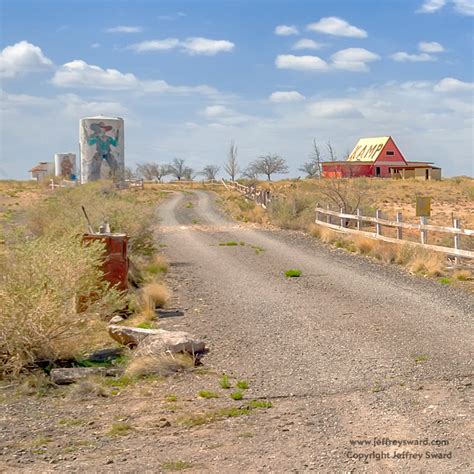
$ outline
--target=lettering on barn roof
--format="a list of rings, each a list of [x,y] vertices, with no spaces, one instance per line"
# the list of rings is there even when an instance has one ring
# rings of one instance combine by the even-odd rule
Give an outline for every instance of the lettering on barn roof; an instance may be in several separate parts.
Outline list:
[[[360,139],[356,145],[347,159],[347,161],[368,162],[372,162],[376,160],[379,156],[382,150],[387,143],[390,138],[389,135],[385,137],[381,137],[365,138]]]

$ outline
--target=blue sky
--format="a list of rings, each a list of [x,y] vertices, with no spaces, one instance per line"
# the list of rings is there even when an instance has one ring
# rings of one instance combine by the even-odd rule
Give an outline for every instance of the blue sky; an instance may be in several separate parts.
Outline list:
[[[408,160],[435,161],[447,175],[473,175],[473,0],[446,0],[180,1],[94,1],[0,0],[2,21],[0,43],[1,115],[0,178],[27,178],[29,169],[38,161],[51,161],[55,152],[78,152],[78,119],[99,114],[124,117],[127,166],[150,161],[164,163],[181,156],[197,171],[208,164],[223,164],[231,140],[237,143],[241,167],[265,152],[280,153],[289,163],[292,177],[300,175],[298,168],[308,157],[314,137],[325,155],[325,145],[329,140],[341,160],[362,136],[392,135]]]

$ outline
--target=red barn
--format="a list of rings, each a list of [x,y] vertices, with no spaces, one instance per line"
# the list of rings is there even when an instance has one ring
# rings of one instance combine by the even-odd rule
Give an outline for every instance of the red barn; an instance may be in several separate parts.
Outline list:
[[[346,161],[335,161],[322,163],[323,176],[333,178],[368,177],[418,178],[421,179],[441,179],[441,169],[433,166],[432,163],[422,162],[407,162],[391,137],[386,137],[364,138],[360,139],[348,157]]]

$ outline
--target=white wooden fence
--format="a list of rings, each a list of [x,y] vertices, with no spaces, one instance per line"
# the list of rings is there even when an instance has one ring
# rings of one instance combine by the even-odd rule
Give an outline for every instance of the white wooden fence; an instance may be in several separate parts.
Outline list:
[[[131,179],[127,180],[122,180],[115,183],[114,184],[115,187],[120,190],[125,189],[144,189],[144,180],[142,179]]]
[[[328,205],[326,209],[317,204],[316,207],[316,216],[315,223],[322,226],[341,232],[361,235],[370,238],[398,244],[402,242],[412,245],[416,245],[452,256],[456,257],[456,263],[459,263],[459,257],[463,258],[474,259],[474,251],[466,250],[461,249],[461,235],[474,237],[474,230],[466,229],[461,228],[460,220],[454,218],[453,227],[446,227],[428,224],[426,217],[421,217],[419,224],[403,222],[402,213],[398,212],[395,221],[384,219],[380,210],[376,210],[376,217],[362,216],[358,208],[355,214],[344,213],[342,207],[339,212],[331,210]],[[435,232],[453,234],[453,248],[428,244],[428,231]],[[407,229],[419,231],[420,238],[420,242],[416,242],[403,240],[403,229]],[[395,228],[397,237],[394,238],[383,235],[383,227]],[[364,223],[375,224],[375,232],[370,232],[362,229]],[[347,227],[351,221],[355,221],[356,227]]]
[[[255,186],[245,186],[235,181],[227,181],[222,178],[222,182],[227,189],[232,189],[236,190],[249,199],[254,201],[262,207],[266,209],[269,204],[279,199],[279,196],[273,194],[270,190],[266,189],[259,189]]]

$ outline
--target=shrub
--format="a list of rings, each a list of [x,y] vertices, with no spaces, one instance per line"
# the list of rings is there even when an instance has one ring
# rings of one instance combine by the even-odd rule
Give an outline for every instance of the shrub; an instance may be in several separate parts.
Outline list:
[[[96,182],[73,188],[61,188],[56,190],[52,196],[40,202],[36,202],[27,210],[27,228],[36,236],[48,236],[55,238],[67,235],[77,235],[83,233],[86,229],[86,223],[80,206],[84,205],[95,230],[106,218],[109,223],[112,231],[127,233],[129,237],[129,246],[132,254],[151,255],[154,251],[154,242],[152,225],[154,221],[154,206],[139,201],[135,196],[126,192],[118,192],[110,188],[109,184],[105,182]]]
[[[103,259],[103,245],[98,242],[83,247],[78,238],[62,237],[52,241],[46,237],[26,241],[18,242],[0,259],[0,274],[4,275],[0,282],[0,376],[9,373],[17,374],[25,365],[33,363],[37,360],[53,360],[60,358],[73,357],[84,348],[88,336],[95,330],[93,322],[98,319],[97,315],[110,314],[126,305],[126,298],[122,293],[112,288],[104,281],[101,267]],[[79,300],[83,313],[79,315],[76,310]]]

